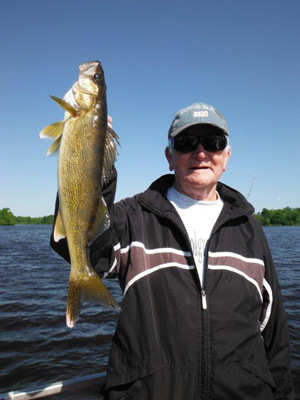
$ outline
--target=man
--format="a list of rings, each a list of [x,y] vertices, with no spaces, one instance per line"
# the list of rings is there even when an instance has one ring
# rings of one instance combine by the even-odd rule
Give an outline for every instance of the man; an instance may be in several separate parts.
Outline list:
[[[159,178],[145,192],[113,204],[116,181],[116,173],[103,191],[113,223],[109,229],[91,245],[91,258],[97,273],[118,276],[123,292],[122,310],[114,337],[107,371],[106,400],[126,399],[143,400],[222,399],[293,399],[290,365],[290,353],[288,329],[275,270],[270,252],[260,224],[253,215],[254,209],[240,193],[218,182],[226,168],[231,152],[228,140],[228,131],[225,119],[214,107],[203,103],[196,103],[177,112],[168,134],[169,144],[165,152],[172,174]],[[67,259],[66,244],[61,241],[57,244],[52,241],[52,246]]]

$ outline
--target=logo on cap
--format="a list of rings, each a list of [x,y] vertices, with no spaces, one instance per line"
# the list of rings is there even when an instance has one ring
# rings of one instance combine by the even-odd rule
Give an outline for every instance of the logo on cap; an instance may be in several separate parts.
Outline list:
[[[195,111],[193,115],[195,117],[207,117],[209,116],[208,111]]]

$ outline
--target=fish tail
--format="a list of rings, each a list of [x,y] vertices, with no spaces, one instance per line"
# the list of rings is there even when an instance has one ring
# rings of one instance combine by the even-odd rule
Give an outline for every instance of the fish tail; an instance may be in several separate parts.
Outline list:
[[[110,292],[104,285],[101,280],[95,272],[89,267],[89,272],[88,276],[78,280],[72,279],[72,274],[69,282],[69,288],[67,306],[66,319],[66,323],[69,328],[74,327],[79,317],[83,301],[89,301],[107,306],[113,308],[120,309],[119,305]]]
[[[69,284],[68,297],[67,304],[66,319],[66,323],[69,328],[73,328],[77,321],[78,320],[82,305],[82,290],[80,284],[76,281],[70,279]]]

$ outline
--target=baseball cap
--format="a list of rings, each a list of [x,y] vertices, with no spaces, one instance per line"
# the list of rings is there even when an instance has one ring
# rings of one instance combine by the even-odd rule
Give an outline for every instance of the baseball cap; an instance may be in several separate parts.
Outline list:
[[[168,133],[168,137],[174,137],[176,136],[188,127],[199,124],[204,124],[213,126],[223,131],[224,134],[228,135],[229,133],[227,128],[227,124],[225,119],[222,115],[214,106],[206,104],[201,102],[197,102],[185,108],[179,110],[176,114],[170,128]]]

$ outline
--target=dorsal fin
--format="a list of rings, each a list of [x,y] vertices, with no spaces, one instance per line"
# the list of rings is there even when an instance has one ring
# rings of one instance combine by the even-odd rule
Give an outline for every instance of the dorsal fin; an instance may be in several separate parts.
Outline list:
[[[109,176],[114,163],[116,160],[118,152],[117,151],[117,144],[120,146],[118,135],[113,131],[113,129],[108,126],[107,129],[107,135],[105,145],[104,161],[102,175],[102,179],[104,183],[107,180]]]

